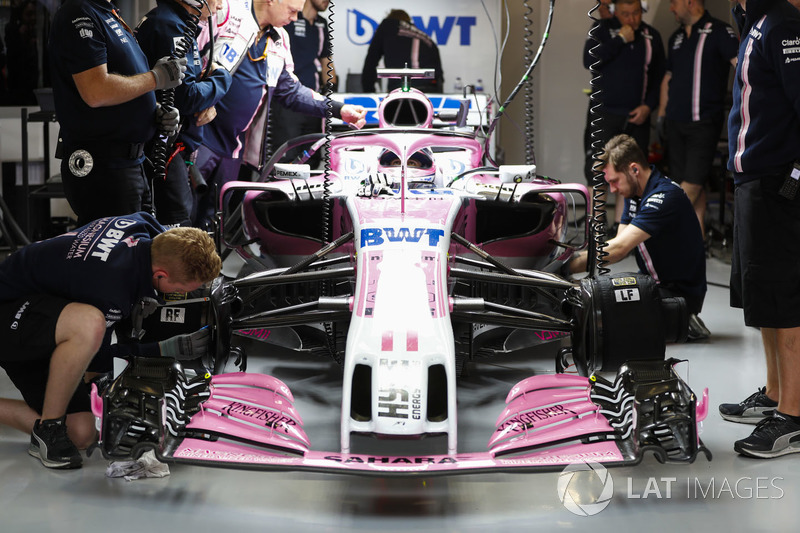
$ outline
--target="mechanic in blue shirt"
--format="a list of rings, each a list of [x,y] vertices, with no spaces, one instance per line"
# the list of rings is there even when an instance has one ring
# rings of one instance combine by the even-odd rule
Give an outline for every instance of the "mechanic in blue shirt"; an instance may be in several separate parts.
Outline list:
[[[173,145],[168,147],[166,172],[163,178],[156,177],[152,184],[156,216],[161,223],[168,226],[191,225],[194,200],[190,181],[188,164],[193,164],[192,155],[202,142],[204,125],[212,121],[216,115],[215,106],[226,93],[231,83],[231,75],[226,69],[220,68],[211,60],[207,74],[204,70],[199,51],[196,36],[198,19],[204,20],[219,9],[222,0],[157,0],[157,6],[148,12],[136,28],[136,37],[150,64],[154,65],[159,58],[172,54],[186,56],[188,60],[186,74],[182,84],[174,90],[174,103],[183,118],[183,123]],[[178,36],[187,36],[186,40],[180,44],[180,50],[175,50]],[[163,99],[163,94],[159,92],[157,96]]]
[[[328,9],[330,0],[306,0],[302,12],[298,13],[297,20],[284,27],[289,37],[294,65],[294,73],[302,84],[320,93],[324,88],[330,72],[331,82],[335,90],[337,79],[331,58],[331,44],[327,20],[320,14]],[[273,151],[289,140],[303,135],[322,132],[322,120],[318,117],[292,111],[277,101],[271,107],[270,126]],[[284,159],[290,161],[295,159],[302,147],[286,151]],[[314,167],[319,161],[319,152],[308,162]]]
[[[757,458],[770,458],[800,451],[800,260],[800,196],[797,192],[800,162],[800,13],[790,4],[782,0],[739,0],[735,10],[742,38],[734,80],[733,103],[728,123],[729,156],[728,167],[733,173],[736,186],[734,212],[734,238],[731,274],[731,306],[743,308],[745,325],[760,328],[766,363],[766,386],[738,404],[723,404],[719,407],[722,417],[732,421],[757,424],[750,436],[735,442],[734,448],[738,453]]]
[[[153,90],[174,87],[180,84],[185,68],[185,61],[164,58],[151,67],[136,41],[131,30],[119,16],[113,4],[105,0],[67,0],[54,15],[49,40],[50,60],[56,115],[61,127],[57,156],[62,159],[61,172],[65,194],[81,225],[102,216],[125,214],[140,210],[150,202],[150,192],[142,164],[144,160],[144,144],[155,134],[157,121],[172,128],[177,125],[177,110],[157,108]]]
[[[739,39],[729,25],[711,16],[704,6],[704,0],[670,0],[670,8],[680,25],[671,36],[668,42],[667,71],[662,82],[658,123],[666,144],[670,176],[679,182],[692,202],[703,232],[706,207],[705,185],[711,172],[724,118],[724,104],[731,64],[735,66],[739,43]]]
[[[701,312],[707,288],[706,277],[705,251],[697,219],[685,193],[680,186],[665,176],[653,166],[649,166],[646,157],[632,137],[622,134],[613,138],[606,144],[602,155],[603,169],[610,191],[625,198],[620,227],[617,236],[607,242],[608,262],[614,263],[624,259],[634,248],[637,264],[641,272],[649,275],[657,282],[662,295],[684,297],[690,315],[689,340],[699,340],[710,335],[698,314]],[[569,265],[571,273],[586,271],[588,252],[577,253]]]
[[[325,116],[328,105],[332,108],[333,116],[360,127],[365,123],[365,110],[361,107],[331,101],[301,84],[292,72],[292,59],[289,40],[283,27],[296,19],[304,4],[304,0],[265,0],[252,3],[252,13],[260,29],[253,43],[233,75],[231,87],[217,106],[217,117],[205,130],[203,143],[197,153],[196,166],[210,187],[209,192],[199,200],[195,226],[207,227],[215,214],[219,192],[225,183],[238,178],[242,162],[258,172],[265,165],[267,152],[267,117],[273,96],[292,110],[321,117]]]
[[[90,411],[88,390],[82,379],[102,344],[110,341],[111,325],[130,315],[135,306],[145,299],[157,299],[159,292],[192,291],[216,278],[222,266],[213,241],[206,233],[196,228],[176,228],[167,231],[147,213],[138,213],[126,216],[102,218],[67,234],[31,244],[10,255],[0,266],[0,365],[20,391],[25,401],[0,398],[0,423],[31,434],[30,454],[40,459],[48,468],[78,468],[82,461],[76,447],[85,448],[95,440],[94,419]],[[159,342],[161,355],[174,355],[192,347],[186,335]]]
[[[616,134],[627,133],[635,139],[644,153],[648,154],[650,134],[650,113],[658,107],[661,80],[664,74],[665,62],[664,46],[659,32],[642,20],[642,6],[640,0],[617,0],[614,4],[614,17],[599,21],[592,31],[597,41],[590,36],[584,44],[583,66],[588,69],[596,62],[600,75],[596,87],[601,91],[597,96],[597,102],[603,104],[594,112],[587,112],[586,129],[598,136],[585,135],[585,177],[590,184],[592,179],[593,151],[592,144],[601,147]],[[597,126],[592,126],[591,122],[600,118]]]

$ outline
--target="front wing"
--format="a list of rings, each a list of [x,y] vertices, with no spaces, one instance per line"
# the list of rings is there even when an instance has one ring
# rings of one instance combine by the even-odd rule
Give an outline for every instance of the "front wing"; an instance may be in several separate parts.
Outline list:
[[[101,448],[106,459],[131,459],[151,449],[163,462],[262,470],[287,470],[382,475],[446,475],[462,473],[555,471],[575,462],[595,462],[610,466],[636,465],[650,451],[661,462],[693,462],[700,452],[711,458],[698,436],[697,426],[707,416],[707,389],[699,399],[674,371],[674,361],[634,361],[622,366],[613,382],[598,376],[585,377],[562,374],[533,376],[517,383],[509,393],[485,451],[425,456],[369,455],[312,450],[289,387],[272,376],[240,372],[187,379],[187,373],[173,360],[136,358],[102,394],[93,388],[93,411],[101,421]]]

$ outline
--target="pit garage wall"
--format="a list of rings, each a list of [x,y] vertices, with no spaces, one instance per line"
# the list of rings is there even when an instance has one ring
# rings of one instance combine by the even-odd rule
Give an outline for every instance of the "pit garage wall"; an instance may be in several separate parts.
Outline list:
[[[557,0],[549,39],[538,67],[534,72],[535,152],[539,173],[571,182],[583,183],[583,135],[588,99],[582,89],[589,88],[590,75],[582,66],[583,48],[591,22],[586,13],[596,4],[591,0]],[[502,98],[507,97],[525,70],[523,49],[524,21],[525,11],[522,0],[507,0],[510,16],[510,33],[502,64],[503,74]],[[523,96],[521,92],[508,109],[508,119],[503,120],[500,127],[500,143],[505,151],[507,163],[524,162],[524,113]],[[642,19],[659,30],[666,46],[669,36],[677,26],[667,0],[650,0],[648,10]],[[546,22],[549,4],[548,0],[531,0],[527,3],[534,8],[535,21],[531,45],[534,53],[538,48]],[[705,5],[712,15],[734,26],[730,12],[730,3],[726,0],[706,0]]]
[[[334,61],[341,81],[340,91],[348,72],[360,74],[373,31],[392,8],[404,8],[420,27],[433,36],[439,46],[443,64],[446,92],[452,92],[456,76],[466,84],[482,79],[486,92],[493,93],[496,53],[506,32],[510,31],[502,60],[500,100],[506,99],[525,72],[524,31],[527,9],[522,0],[407,0],[401,3],[387,1],[334,0]],[[588,98],[582,90],[590,88],[590,76],[582,64],[583,48],[591,22],[586,13],[596,4],[593,0],[557,0],[550,35],[539,64],[533,74],[534,151],[539,173],[570,182],[583,182],[583,134]],[[496,133],[496,139],[506,163],[516,164],[525,162],[525,138],[524,91],[521,91],[510,106]],[[677,26],[667,0],[650,0],[644,20],[659,30],[665,42]],[[549,7],[548,0],[529,0],[532,34],[530,38],[531,58],[537,52],[545,26]],[[706,0],[706,6],[715,17],[731,22],[729,0]]]
[[[430,35],[438,45],[445,77],[445,92],[453,92],[456,78],[460,77],[465,84],[474,84],[481,78],[487,91],[491,85],[495,64],[494,28],[500,28],[501,0],[455,0],[444,1],[416,0],[394,1],[333,0],[334,56],[334,64],[341,81],[340,88],[348,73],[361,73],[369,44],[376,28],[392,9],[403,9],[411,16],[416,26]],[[331,21],[331,8],[325,14]]]

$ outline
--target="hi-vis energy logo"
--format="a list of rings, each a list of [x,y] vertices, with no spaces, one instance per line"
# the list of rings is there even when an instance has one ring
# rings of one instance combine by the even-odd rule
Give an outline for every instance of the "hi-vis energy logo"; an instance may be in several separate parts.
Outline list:
[[[570,464],[560,473],[557,485],[559,499],[568,511],[579,516],[592,516],[598,514],[607,507],[613,496],[614,491],[613,480],[605,467],[598,463],[592,462]]]
[[[452,45],[451,39],[461,46],[470,46],[472,39],[472,30],[477,24],[477,16],[448,16],[442,17],[432,16],[425,20],[419,16],[412,16],[413,24],[432,38],[440,46]],[[354,45],[368,45],[380,23],[359,10],[353,9],[348,9],[347,16],[347,32],[348,38]]]

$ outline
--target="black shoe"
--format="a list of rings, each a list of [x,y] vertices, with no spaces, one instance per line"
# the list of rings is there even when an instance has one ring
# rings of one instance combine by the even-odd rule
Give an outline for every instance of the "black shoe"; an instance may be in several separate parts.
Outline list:
[[[36,420],[31,436],[31,441],[28,452],[31,456],[39,458],[45,467],[57,469],[73,469],[82,467],[82,459],[80,453],[68,436],[65,422],[66,416],[56,419]]]
[[[756,424],[763,420],[764,418],[772,416],[778,404],[765,394],[766,387],[762,387],[754,393],[738,404],[728,403],[719,405],[720,415],[726,420],[739,423]]]
[[[687,341],[693,341],[706,339],[710,337],[710,332],[697,314],[691,314],[689,318],[689,325]]]
[[[800,452],[800,424],[786,416],[776,410],[773,415],[762,420],[755,428],[749,437],[735,442],[734,450],[743,455],[759,458],[772,458]]]

